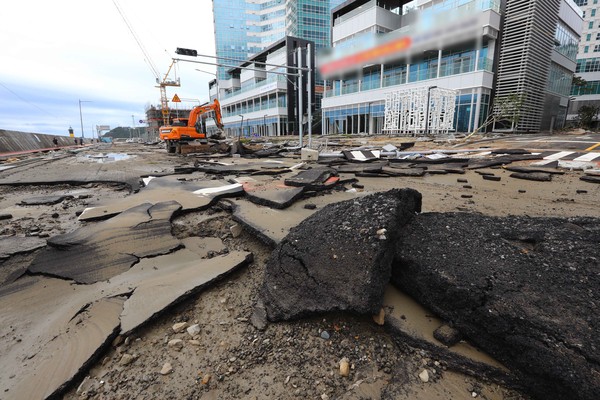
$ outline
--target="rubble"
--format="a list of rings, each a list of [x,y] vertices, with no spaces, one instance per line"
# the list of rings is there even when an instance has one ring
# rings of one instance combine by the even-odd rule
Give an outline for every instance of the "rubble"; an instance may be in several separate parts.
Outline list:
[[[597,349],[600,345],[592,327],[598,324],[598,311],[592,294],[599,283],[596,272],[599,257],[597,244],[600,240],[600,220],[590,218],[572,218],[568,219],[513,217],[495,218],[472,214],[420,214],[409,223],[397,245],[397,260],[393,267],[392,282],[449,322],[466,337],[509,367],[533,396],[537,398],[593,399],[600,387],[600,369]]]
[[[295,319],[315,313],[338,310],[369,314],[378,314],[382,304],[384,287],[389,278],[392,244],[397,238],[401,226],[409,221],[421,208],[421,194],[408,188],[384,193],[378,193],[355,200],[346,201],[326,206],[291,230],[275,250],[267,263],[265,278],[261,293],[261,298],[266,308],[268,318],[272,321]],[[388,240],[378,240],[376,232],[384,227],[388,232]]]
[[[509,176],[513,178],[527,180],[543,182],[551,181],[552,179],[552,174],[548,173],[540,172],[514,172]]]

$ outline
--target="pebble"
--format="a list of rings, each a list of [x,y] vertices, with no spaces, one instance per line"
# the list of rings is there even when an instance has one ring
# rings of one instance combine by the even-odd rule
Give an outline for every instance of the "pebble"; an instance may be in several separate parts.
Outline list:
[[[475,392],[472,392],[472,397],[475,398],[479,395]]]
[[[188,340],[188,343],[194,346],[200,346],[201,344],[199,340]]]
[[[330,338],[330,334],[326,331],[325,330],[321,332],[320,337],[325,340],[328,340]]]
[[[212,376],[209,374],[205,374],[202,379],[201,382],[203,385],[207,385],[210,381]]]
[[[340,376],[344,377],[348,377],[349,375],[350,367],[349,360],[345,357],[341,359],[339,365],[339,370]]]
[[[125,366],[131,364],[135,359],[136,358],[132,355],[125,353],[121,358],[119,362],[119,364]]]
[[[308,203],[310,204],[305,204],[304,207],[306,209],[313,210],[317,208],[318,207],[314,204],[312,204]]]
[[[243,230],[242,226],[239,224],[235,224],[230,227],[230,231],[233,237],[236,238],[240,236],[242,234]]]
[[[163,366],[160,372],[161,375],[166,375],[172,372],[173,370],[173,369],[172,365],[168,362],[166,362]]]
[[[321,399],[324,400],[328,400],[329,398],[330,397],[326,394],[325,393],[321,394]]]
[[[419,375],[419,379],[420,378],[422,382],[427,383],[429,380],[429,374],[427,370],[423,370]]]
[[[180,351],[183,347],[183,341],[180,339],[173,339],[168,342],[168,347],[173,349],[177,351]]]
[[[172,328],[175,333],[179,333],[181,332],[188,327],[188,326],[187,322],[181,322],[173,325]]]
[[[377,315],[373,315],[373,321],[377,324],[381,326],[383,326],[385,322],[385,311],[382,307]]]
[[[201,330],[199,324],[195,324],[193,325],[188,327],[187,330],[187,331],[190,336],[194,336],[200,333]]]

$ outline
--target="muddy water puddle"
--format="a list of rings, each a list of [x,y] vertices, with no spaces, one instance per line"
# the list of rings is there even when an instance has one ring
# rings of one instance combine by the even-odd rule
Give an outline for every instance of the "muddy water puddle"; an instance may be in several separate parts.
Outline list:
[[[130,159],[136,156],[123,153],[108,153],[104,154],[87,155],[85,159],[99,163],[103,163],[121,161]]]
[[[443,346],[433,336],[433,331],[444,324],[442,321],[410,297],[391,285],[388,285],[385,292],[384,303],[384,307],[391,311],[390,316],[401,322],[401,328],[412,336],[429,342],[438,346]],[[457,354],[468,358],[474,361],[483,363],[507,371],[506,367],[487,354],[481,351],[465,341],[461,342],[449,348],[449,350]]]

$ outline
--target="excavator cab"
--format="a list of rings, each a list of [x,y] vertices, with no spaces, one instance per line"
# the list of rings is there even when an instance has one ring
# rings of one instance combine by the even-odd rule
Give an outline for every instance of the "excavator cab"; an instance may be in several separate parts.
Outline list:
[[[196,122],[195,127],[196,132],[199,133],[206,133],[206,118],[207,120],[206,114],[202,114],[198,119]]]

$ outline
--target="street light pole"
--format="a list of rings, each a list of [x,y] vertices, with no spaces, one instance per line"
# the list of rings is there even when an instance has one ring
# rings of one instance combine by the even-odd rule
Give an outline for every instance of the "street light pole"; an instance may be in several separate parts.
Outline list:
[[[90,102],[92,101],[88,101],[79,99],[79,110],[80,114],[81,132],[81,138],[83,142],[84,134],[83,121],[82,116],[82,112],[81,103],[84,102]]]
[[[244,115],[240,115],[242,114],[238,115],[242,118],[241,123],[240,130],[240,134],[239,132],[238,138],[241,138],[241,136],[243,132],[243,127]]]
[[[268,136],[267,128],[266,123],[266,115],[267,117],[266,113],[263,117],[264,132],[264,136]]]

